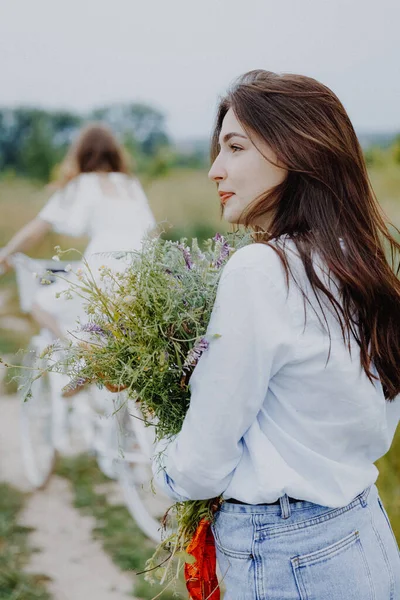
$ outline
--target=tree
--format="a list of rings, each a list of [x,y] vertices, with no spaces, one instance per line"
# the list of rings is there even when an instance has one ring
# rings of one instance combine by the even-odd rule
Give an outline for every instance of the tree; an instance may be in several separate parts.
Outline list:
[[[170,143],[165,126],[165,117],[161,112],[146,104],[139,103],[125,104],[120,103],[106,107],[100,108],[93,111],[90,116],[91,119],[104,121],[109,124],[112,129],[123,138],[137,141],[138,149],[147,156],[153,156],[159,148],[169,145]]]
[[[51,168],[64,152],[72,137],[82,122],[82,118],[78,115],[65,111],[48,111],[31,107],[18,107],[14,109],[5,108],[0,110],[0,165],[2,169],[12,168],[18,173],[45,180],[50,172]]]
[[[392,146],[392,153],[395,163],[400,164],[400,134],[398,135],[397,135]]]
[[[78,114],[67,111],[49,111],[32,107],[0,108],[0,169],[5,170],[13,170],[17,173],[45,181],[49,176],[55,164],[60,161],[75,134],[82,124],[90,120],[99,120],[108,123],[134,158],[140,172],[147,172],[150,164],[153,170],[160,172],[170,164],[170,159],[162,153],[170,147],[170,142],[166,132],[164,115],[152,107],[141,103],[125,104],[121,103],[96,109],[85,118]]]
[[[57,154],[54,145],[52,132],[46,119],[42,117],[34,120],[25,139],[24,139],[19,153],[20,161],[20,165],[25,173],[28,177],[42,181],[48,181],[52,170],[57,161]]]

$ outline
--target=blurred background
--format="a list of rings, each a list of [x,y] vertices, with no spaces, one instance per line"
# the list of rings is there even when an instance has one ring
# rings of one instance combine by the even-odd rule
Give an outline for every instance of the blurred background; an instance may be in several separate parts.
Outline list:
[[[79,127],[92,120],[109,123],[127,150],[158,222],[168,223],[167,235],[175,240],[182,236],[204,238],[227,229],[219,215],[219,205],[214,186],[207,181],[209,139],[218,98],[237,75],[254,68],[301,73],[316,77],[335,91],[348,111],[362,144],[371,180],[381,206],[393,224],[400,228],[400,45],[398,31],[400,4],[395,0],[352,0],[282,0],[278,3],[261,0],[183,1],[90,0],[59,3],[49,0],[15,0],[11,3],[0,1],[0,247],[43,206],[52,193],[48,185],[57,175],[57,168]],[[19,441],[15,421],[16,385],[3,369],[0,394],[3,440],[0,444],[0,599],[5,600],[105,598],[151,598],[155,593],[131,575],[143,565],[147,543],[108,488],[89,456],[65,462],[58,467],[58,480],[50,492],[29,493],[18,464]],[[19,310],[14,274],[0,278],[0,356],[15,362],[35,331],[34,323]],[[379,462],[379,486],[400,542],[400,432],[389,454]],[[74,240],[52,234],[45,243],[35,248],[31,256],[49,258],[54,254],[54,246],[85,248],[86,239]],[[88,531],[85,540],[71,540],[59,524],[65,519],[71,530]],[[65,546],[69,553],[57,563],[51,543]],[[109,573],[100,588],[93,589],[93,572]],[[75,569],[78,562],[84,565],[78,575]],[[33,545],[38,544],[40,551],[32,555]]]

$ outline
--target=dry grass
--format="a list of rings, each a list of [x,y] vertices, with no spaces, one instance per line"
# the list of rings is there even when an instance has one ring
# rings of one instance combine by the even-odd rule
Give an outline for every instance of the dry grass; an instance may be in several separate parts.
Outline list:
[[[370,169],[370,178],[377,197],[384,210],[388,217],[396,226],[400,228],[400,165],[392,163],[383,167]]]
[[[206,171],[197,171],[183,170],[179,172],[172,172],[164,178],[145,185],[147,193],[157,221],[167,220],[173,225],[182,229],[186,228],[192,224],[202,223],[207,224],[216,230],[227,227],[220,219],[219,202],[214,183],[209,182]]]

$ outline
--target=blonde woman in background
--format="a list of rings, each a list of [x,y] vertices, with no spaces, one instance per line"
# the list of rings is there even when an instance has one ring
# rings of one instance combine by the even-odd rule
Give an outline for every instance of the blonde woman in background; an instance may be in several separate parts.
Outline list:
[[[57,190],[37,216],[18,232],[0,253],[0,266],[5,270],[10,268],[9,258],[15,253],[28,250],[51,231],[77,237],[88,236],[90,240],[84,255],[96,277],[99,277],[99,266],[105,265],[113,269],[121,269],[121,261],[104,254],[116,251],[132,251],[140,248],[143,237],[156,224],[140,182],[130,173],[124,150],[108,127],[94,122],[83,129],[61,165],[60,176],[56,184]],[[40,287],[31,313],[39,324],[53,332],[56,337],[62,337],[69,326],[73,325],[82,311],[82,304],[78,297],[68,301],[56,300],[56,294],[66,288],[65,281],[59,280],[55,284]]]

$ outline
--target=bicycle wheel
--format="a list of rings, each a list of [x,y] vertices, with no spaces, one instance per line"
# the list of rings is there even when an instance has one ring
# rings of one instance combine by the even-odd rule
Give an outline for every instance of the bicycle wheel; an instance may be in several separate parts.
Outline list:
[[[111,394],[104,389],[100,389],[94,386],[89,387],[92,433],[91,450],[95,452],[97,463],[99,468],[105,476],[111,479],[117,479],[117,475],[115,467],[115,461],[118,455],[118,436],[117,423],[113,416],[113,406],[114,394]]]
[[[120,457],[116,462],[118,479],[124,493],[126,505],[131,515],[144,534],[156,543],[160,543],[162,536],[161,519],[172,502],[163,495],[155,492],[152,485],[152,476],[151,461],[153,445],[149,428],[145,427],[140,411],[134,406],[129,406],[129,412],[126,406],[118,412],[120,437],[119,449]]]
[[[62,393],[62,389],[69,381],[68,375],[57,373],[50,373],[50,379],[53,392],[52,403],[53,401],[53,440],[55,448],[60,455],[73,456],[90,450],[93,446],[94,429],[93,418],[93,412],[91,408],[91,392],[90,388],[81,390],[73,397],[65,398]]]
[[[21,433],[21,447],[23,462],[27,479],[32,486],[38,489],[44,487],[52,473],[56,454],[53,441],[53,427],[52,390],[48,374],[47,373],[32,383],[30,397],[26,400],[21,402],[21,415],[20,419]],[[28,351],[25,367],[33,367],[36,363],[36,359],[38,355],[38,348],[34,341]]]

